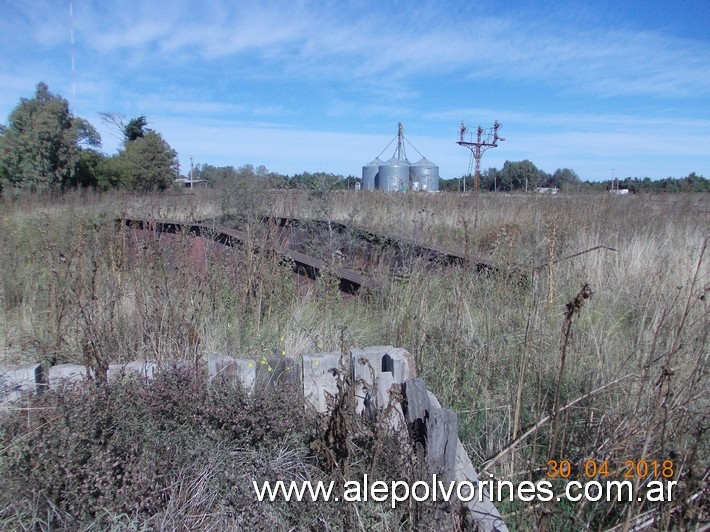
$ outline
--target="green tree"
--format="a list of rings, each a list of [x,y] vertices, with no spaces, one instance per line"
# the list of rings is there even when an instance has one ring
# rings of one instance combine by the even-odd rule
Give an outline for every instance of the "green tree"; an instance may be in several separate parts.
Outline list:
[[[67,100],[50,92],[48,86],[41,81],[37,86],[34,98],[30,99],[21,98],[20,102],[10,115],[8,124],[0,133],[0,180],[13,186],[37,189],[71,185],[81,158],[81,144],[96,147],[100,146],[100,136],[88,121],[72,116]]]
[[[146,116],[141,115],[132,119],[127,122],[125,120],[126,116],[116,113],[103,112],[99,113],[102,119],[107,125],[112,126],[120,132],[123,142],[130,142],[143,137],[146,131],[147,121]]]
[[[498,178],[499,171],[496,168],[492,167],[481,173],[480,183],[479,185],[481,190],[495,191],[499,189]]]
[[[342,176],[331,173],[321,172],[309,173],[311,172],[305,172],[294,175],[289,182],[290,188],[297,188],[315,190],[335,190],[344,189],[346,184]]]
[[[131,142],[144,137],[146,131],[147,121],[146,116],[142,115],[133,119],[132,119],[127,123],[123,129],[123,132],[127,141]]]
[[[443,192],[455,192],[459,190],[460,184],[460,178],[453,178],[451,179],[440,179],[439,184],[439,190]]]
[[[106,157],[97,165],[96,172],[97,181],[96,186],[103,191],[128,185],[131,181],[131,172],[127,161],[119,155],[110,157]]]
[[[571,187],[576,187],[580,182],[578,175],[573,170],[566,168],[561,169],[557,169],[547,182],[547,186],[559,188],[563,190],[567,190]]]
[[[355,189],[357,185],[358,184],[362,182],[361,178],[359,178],[353,175],[348,175],[344,180],[345,188],[348,189]]]
[[[506,191],[521,189],[534,190],[538,185],[540,177],[540,172],[534,164],[529,159],[517,162],[506,161],[502,169],[498,174],[498,189]]]
[[[126,140],[123,151],[118,156],[119,161],[116,169],[121,180],[121,185],[132,190],[143,191],[164,190],[170,187],[179,175],[177,154],[163,138],[160,134],[148,128],[143,135],[132,141]]]
[[[77,163],[76,170],[69,183],[74,186],[89,187],[97,187],[99,182],[100,168],[103,162],[106,157],[98,151],[93,149],[83,149],[80,158]]]

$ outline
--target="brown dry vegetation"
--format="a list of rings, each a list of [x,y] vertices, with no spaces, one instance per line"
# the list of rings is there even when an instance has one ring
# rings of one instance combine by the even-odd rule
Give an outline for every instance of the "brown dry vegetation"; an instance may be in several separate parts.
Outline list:
[[[544,479],[548,458],[569,459],[578,479],[587,460],[607,461],[613,474],[623,470],[626,460],[674,461],[673,479],[679,481],[673,503],[513,503],[499,505],[511,528],[576,529],[600,530],[633,525],[637,517],[654,517],[657,529],[692,527],[707,519],[708,443],[708,334],[710,330],[709,202],[707,195],[635,197],[596,195],[560,197],[343,193],[248,190],[202,190],[195,196],[66,195],[60,198],[20,197],[0,204],[0,364],[36,361],[89,363],[100,369],[110,362],[146,359],[164,362],[203,360],[209,352],[257,359],[284,351],[294,358],[309,352],[388,344],[405,347],[414,354],[419,372],[444,405],[457,410],[460,437],[478,470],[513,482]],[[274,236],[259,218],[262,214],[333,220],[416,241],[442,245],[521,269],[527,277],[477,273],[471,266],[432,271],[413,259],[407,279],[388,280],[380,295],[342,298],[331,275],[305,286],[295,280],[288,266],[257,249]],[[185,234],[165,246],[152,241],[133,242],[130,233],[118,231],[112,220],[122,216],[186,221],[222,217],[235,216],[250,238],[245,247],[226,254],[207,244],[205,263],[195,266],[195,238]],[[34,500],[15,504],[3,496],[5,522],[15,526],[41,504]],[[382,519],[363,524],[364,528],[397,529],[404,521]],[[573,303],[585,282],[591,292],[582,305]],[[111,519],[137,520],[129,511]],[[203,515],[219,506],[200,506]],[[649,479],[634,479],[641,488]]]

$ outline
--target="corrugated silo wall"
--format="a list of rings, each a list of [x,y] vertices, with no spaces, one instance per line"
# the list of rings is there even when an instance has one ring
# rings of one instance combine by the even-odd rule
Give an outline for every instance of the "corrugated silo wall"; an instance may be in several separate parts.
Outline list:
[[[405,161],[401,161],[395,158],[393,158],[379,166],[377,188],[386,191],[409,190],[409,164]]]
[[[362,167],[362,183],[361,190],[375,190],[376,186],[376,180],[379,166],[383,162],[376,158],[375,160]]]
[[[439,167],[424,158],[410,166],[410,178],[412,182],[412,190],[431,191],[438,191],[439,177]]]
[[[439,166],[434,166],[429,170],[431,170],[428,174],[428,186],[427,190],[430,192],[435,192],[439,190]]]

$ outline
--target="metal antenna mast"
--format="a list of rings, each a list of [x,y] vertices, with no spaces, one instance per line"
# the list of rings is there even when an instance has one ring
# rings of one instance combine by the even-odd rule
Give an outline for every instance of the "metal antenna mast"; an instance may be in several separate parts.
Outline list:
[[[493,147],[497,147],[499,141],[504,141],[505,139],[498,136],[498,129],[503,126],[496,120],[492,128],[486,131],[479,125],[477,129],[477,134],[476,141],[473,143],[473,133],[470,134],[470,141],[465,141],[465,135],[468,130],[462,119],[459,138],[457,142],[460,146],[465,147],[471,150],[471,156],[469,161],[468,176],[471,176],[475,160],[475,169],[474,192],[478,192],[480,179],[480,161],[484,152]],[[465,178],[463,190],[465,191]]]
[[[403,132],[404,132],[404,126],[400,121],[398,124],[398,134],[397,138],[398,142],[396,153],[397,160],[403,161],[407,159],[404,140],[405,140]]]
[[[70,44],[71,66],[71,72],[72,94],[73,99],[72,103],[75,107],[76,103],[76,93],[75,70],[75,64],[74,41],[74,20],[73,7],[72,0],[69,0],[70,31]]]

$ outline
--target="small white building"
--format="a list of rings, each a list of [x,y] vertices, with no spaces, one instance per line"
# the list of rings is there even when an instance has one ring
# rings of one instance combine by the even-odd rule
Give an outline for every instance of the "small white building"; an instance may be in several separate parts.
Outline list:
[[[186,188],[190,188],[205,187],[209,186],[209,182],[207,180],[201,179],[192,180],[187,178],[179,178],[175,179],[175,183],[183,186]]]

